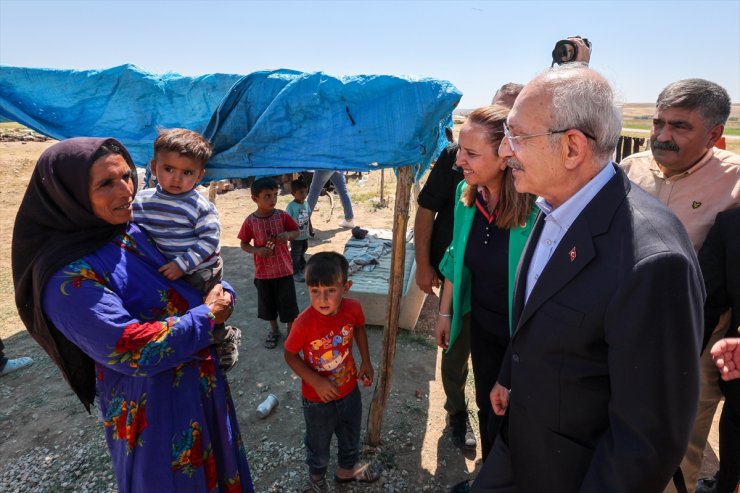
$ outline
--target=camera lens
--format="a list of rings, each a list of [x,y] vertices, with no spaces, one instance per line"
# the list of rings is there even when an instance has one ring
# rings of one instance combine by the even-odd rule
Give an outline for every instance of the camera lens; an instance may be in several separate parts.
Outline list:
[[[577,55],[577,47],[571,40],[561,40],[556,43],[552,53],[553,62],[559,64],[569,63],[575,59]]]

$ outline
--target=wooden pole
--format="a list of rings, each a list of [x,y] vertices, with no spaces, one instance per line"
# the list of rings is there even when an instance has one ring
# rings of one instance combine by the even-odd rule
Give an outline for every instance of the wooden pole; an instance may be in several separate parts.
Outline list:
[[[379,206],[385,208],[386,204],[384,196],[384,169],[381,169],[380,184],[380,193]]]
[[[409,165],[398,170],[394,212],[394,223],[393,227],[390,278],[388,297],[386,322],[383,337],[381,360],[378,370],[378,378],[368,416],[368,443],[372,446],[378,446],[380,442],[380,436],[384,412],[391,385],[392,378],[401,301],[403,292],[403,277],[406,249],[406,236],[409,214],[410,195],[413,178],[413,169]]]

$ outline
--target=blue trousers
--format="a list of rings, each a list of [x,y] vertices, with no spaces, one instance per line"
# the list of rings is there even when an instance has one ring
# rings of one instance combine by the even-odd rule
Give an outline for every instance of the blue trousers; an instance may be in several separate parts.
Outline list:
[[[343,173],[332,170],[315,170],[313,176],[310,186],[307,201],[310,211],[312,212],[317,203],[320,192],[328,180],[332,181],[340,198],[344,212],[345,219],[349,221],[353,219],[352,203],[347,190],[345,177]]]
[[[337,436],[338,452],[337,457],[338,467],[345,469],[353,469],[359,457],[359,448],[362,412],[361,394],[357,386],[353,391],[343,398],[326,403],[309,401],[303,398],[303,411],[306,424],[305,443],[307,454],[306,462],[312,475],[318,476],[326,473],[330,456],[330,446],[333,434]]]

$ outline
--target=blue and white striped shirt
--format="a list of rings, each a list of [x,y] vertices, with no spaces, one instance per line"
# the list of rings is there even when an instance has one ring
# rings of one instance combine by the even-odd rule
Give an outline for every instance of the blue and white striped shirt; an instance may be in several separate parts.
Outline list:
[[[220,252],[220,224],[217,210],[210,201],[195,189],[183,194],[173,195],[166,192],[158,186],[137,192],[133,205],[133,220],[151,236],[167,259],[175,262],[182,271],[187,274],[209,266],[217,261],[216,254]]]

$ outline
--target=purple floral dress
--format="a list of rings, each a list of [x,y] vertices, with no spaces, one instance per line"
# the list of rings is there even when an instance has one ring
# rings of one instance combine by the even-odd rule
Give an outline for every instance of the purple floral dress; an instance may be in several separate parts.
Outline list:
[[[228,384],[218,367],[211,345],[214,322],[199,293],[182,281],[171,282],[156,271],[166,262],[148,236],[133,223],[124,234],[98,250],[62,268],[47,282],[43,297],[44,312],[62,333],[96,361],[97,399],[104,421],[106,436],[120,492],[253,492],[251,477]]]

